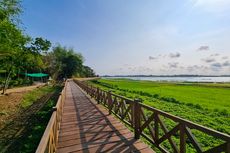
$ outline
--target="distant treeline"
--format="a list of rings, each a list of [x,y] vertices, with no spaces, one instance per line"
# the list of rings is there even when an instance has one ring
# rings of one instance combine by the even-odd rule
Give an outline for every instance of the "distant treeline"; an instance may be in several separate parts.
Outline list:
[[[63,46],[59,44],[52,47],[52,43],[48,40],[40,37],[34,38],[25,33],[21,27],[21,22],[18,16],[22,13],[22,8],[19,0],[1,0],[0,3],[0,87],[1,85],[4,87],[12,80],[19,79],[18,75],[20,76],[26,73],[46,73],[50,75],[54,81],[60,80],[74,76],[81,77],[90,77],[95,76],[94,71],[89,67],[83,64],[84,60],[83,56],[79,53],[75,52],[73,48],[68,48]]]

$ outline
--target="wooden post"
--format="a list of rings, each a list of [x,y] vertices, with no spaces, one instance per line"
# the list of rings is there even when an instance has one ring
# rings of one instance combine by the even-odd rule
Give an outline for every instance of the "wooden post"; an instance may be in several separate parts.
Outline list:
[[[89,94],[89,88],[87,82],[86,85],[86,93]]]
[[[108,102],[109,114],[113,113],[112,112],[112,97],[110,89],[107,94],[108,94]]]
[[[90,85],[88,84],[87,83],[88,87],[88,92],[90,93],[88,93],[91,97],[91,94]]]
[[[180,127],[180,153],[185,153],[186,151],[186,138],[185,131],[185,127],[181,122]]]
[[[154,127],[155,133],[154,131],[155,135],[155,141],[157,142],[159,138],[159,126],[158,122],[159,124],[158,115],[155,111],[154,121],[155,123],[154,122]]]
[[[100,98],[99,87],[97,87],[97,95],[96,99],[98,104],[100,103]]]
[[[133,115],[132,119],[133,118],[134,125],[135,139],[139,139],[140,137],[140,129],[141,119],[140,121],[141,117],[140,119],[141,109],[140,104],[138,104],[142,101],[139,99],[135,99],[133,104],[132,117]]]
[[[91,84],[91,97],[95,97],[94,96],[93,86]]]
[[[227,145],[226,152],[229,153],[230,153],[230,142],[228,142]]]
[[[89,94],[92,98],[92,85],[89,85]]]
[[[53,107],[52,108],[53,113],[55,111],[57,111],[57,107],[55,106]]]

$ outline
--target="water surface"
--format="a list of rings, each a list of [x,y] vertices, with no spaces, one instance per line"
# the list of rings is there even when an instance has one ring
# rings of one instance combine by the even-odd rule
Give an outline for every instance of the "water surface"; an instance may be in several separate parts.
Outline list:
[[[152,77],[102,77],[105,78],[123,78],[135,80],[141,80],[156,81],[160,81],[177,82],[230,82],[230,77],[159,77],[161,76],[157,77],[156,76]]]

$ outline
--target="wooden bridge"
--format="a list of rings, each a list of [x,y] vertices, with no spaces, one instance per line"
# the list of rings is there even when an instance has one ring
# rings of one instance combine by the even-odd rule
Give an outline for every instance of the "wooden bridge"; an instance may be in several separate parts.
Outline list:
[[[185,153],[188,145],[193,148],[193,152],[208,152],[212,153],[221,152],[225,152],[230,153],[230,136],[177,117],[157,109],[144,105],[138,100],[133,100],[114,94],[109,91],[105,91],[82,82],[69,80],[67,81],[58,101],[47,127],[38,147],[36,153],[51,152],[65,153],[70,152],[124,152],[155,152],[139,138],[141,136],[161,152],[176,152]],[[194,130],[201,132],[208,136],[213,137],[219,140],[220,144],[214,146],[212,145],[204,150],[193,133]],[[176,124],[173,128],[168,128],[164,122],[163,118],[167,118]],[[168,140],[169,146],[165,147],[164,142]],[[129,130],[124,124],[130,127]],[[132,128],[134,132],[130,132]],[[175,141],[176,137],[179,141]]]

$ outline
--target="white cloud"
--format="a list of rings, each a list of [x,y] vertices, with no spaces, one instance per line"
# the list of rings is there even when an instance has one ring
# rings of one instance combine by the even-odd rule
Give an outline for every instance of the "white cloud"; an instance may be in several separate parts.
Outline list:
[[[211,63],[217,61],[213,58],[208,57],[208,58],[203,59],[201,60],[207,63]]]
[[[227,10],[230,9],[230,0],[192,0],[192,1],[194,4],[194,6],[210,12],[222,12]]]
[[[149,60],[156,60],[157,58],[158,57],[149,56]]]
[[[201,46],[196,50],[201,51],[206,51],[210,49],[209,46]]]
[[[181,56],[180,53],[176,52],[177,53],[170,53],[169,56],[171,58],[179,58]]]

